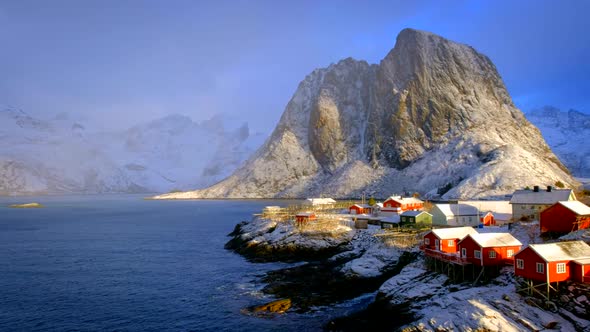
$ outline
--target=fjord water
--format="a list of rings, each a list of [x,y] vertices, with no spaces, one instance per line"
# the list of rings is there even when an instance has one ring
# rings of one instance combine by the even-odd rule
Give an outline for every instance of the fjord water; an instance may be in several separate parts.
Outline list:
[[[290,313],[270,318],[258,318],[240,314],[242,308],[272,300],[259,291],[263,285],[257,281],[263,272],[287,266],[281,263],[261,264],[250,263],[237,254],[223,249],[228,234],[239,221],[247,220],[266,205],[286,205],[285,201],[147,201],[136,195],[110,196],[0,198],[0,331],[57,331],[80,330],[138,331],[193,330],[201,331],[317,330],[328,318],[326,312],[302,314]],[[10,209],[9,204],[27,201],[41,202],[46,208],[36,209]]]

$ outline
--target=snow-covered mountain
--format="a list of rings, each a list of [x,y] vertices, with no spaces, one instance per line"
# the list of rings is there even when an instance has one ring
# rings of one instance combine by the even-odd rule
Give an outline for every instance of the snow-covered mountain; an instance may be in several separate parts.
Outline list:
[[[545,107],[527,112],[526,116],[528,120],[540,129],[543,136],[553,151],[575,176],[583,178],[590,178],[590,146],[587,141],[590,140],[590,115],[575,110],[563,111],[551,106],[545,106]]]
[[[234,128],[227,128],[228,121],[220,116],[198,123],[185,116],[173,115],[122,131],[94,133],[86,130],[84,125],[64,115],[48,120],[37,119],[19,110],[0,110],[0,195],[74,193],[104,193],[157,192],[195,188],[211,185],[232,173],[265,139],[264,134],[250,134],[247,124]]]
[[[361,191],[384,197],[396,192],[416,191],[429,196],[441,195],[445,198],[471,198],[504,195],[524,186],[554,184],[559,180],[570,187],[578,184],[547,146],[540,133],[514,105],[493,63],[486,57],[469,46],[453,42],[428,32],[406,29],[399,33],[394,49],[376,66],[350,58],[314,71],[303,80],[287,105],[280,121],[268,141],[241,167],[227,179],[207,189],[159,196],[163,199],[230,197],[306,197],[324,194],[337,197],[360,196]]]

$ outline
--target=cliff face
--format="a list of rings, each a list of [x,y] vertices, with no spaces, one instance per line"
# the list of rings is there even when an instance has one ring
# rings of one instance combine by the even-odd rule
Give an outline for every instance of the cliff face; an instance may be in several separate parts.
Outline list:
[[[227,179],[207,189],[163,196],[159,198],[229,197],[303,197],[323,194],[338,197],[356,196],[364,191],[379,196],[386,196],[394,192],[417,191],[431,196],[442,195],[446,198],[457,197],[478,197],[502,195],[515,189],[536,184],[554,184],[557,180],[572,186],[577,183],[547,146],[537,129],[529,123],[514,105],[494,65],[489,59],[472,48],[427,32],[406,29],[400,32],[393,50],[377,66],[350,59],[345,59],[324,69],[315,70],[301,82],[269,140],[246,163]]]

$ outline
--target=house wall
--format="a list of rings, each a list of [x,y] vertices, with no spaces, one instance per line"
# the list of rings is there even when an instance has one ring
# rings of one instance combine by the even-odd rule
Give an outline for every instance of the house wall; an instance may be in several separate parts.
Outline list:
[[[431,211],[429,211],[432,216],[432,224],[435,225],[447,225],[447,218],[446,216],[438,207],[434,206]]]
[[[537,204],[512,204],[512,213],[514,221],[519,221],[523,216],[532,220],[538,220],[540,212],[551,205]]]
[[[430,232],[425,235],[423,240],[423,244],[425,247],[426,248],[434,250],[439,250],[439,248],[436,248],[435,245],[435,240],[438,238],[431,232]],[[429,245],[424,244],[424,239],[427,238],[430,240]]]
[[[547,273],[549,273],[549,282],[555,282],[564,281],[570,279],[571,268],[571,264],[569,260],[566,260],[547,263],[530,248],[526,248],[515,256],[515,274],[526,278],[541,281],[547,281]],[[565,263],[566,270],[565,273],[557,273],[557,263]],[[540,273],[536,272],[536,263],[542,263],[544,266],[544,272]],[[517,266],[516,259],[524,259],[524,269],[519,269]]]
[[[481,222],[486,226],[493,226],[496,224],[495,221],[494,217],[492,213],[487,213],[484,217],[480,218],[482,219]]]
[[[573,230],[574,223],[576,220],[576,214],[564,206],[560,204],[555,204],[540,212],[540,226],[541,232],[551,232],[568,233]]]
[[[466,259],[473,264],[478,265],[488,266],[512,264],[514,257],[508,257],[508,251],[512,250],[514,256],[520,249],[520,246],[507,246],[488,248],[481,248],[470,236],[466,236],[462,241],[460,241],[458,250],[462,255],[462,250],[463,248],[467,249],[467,254]],[[475,250],[480,250],[482,259],[475,258],[474,253]],[[490,251],[496,252],[496,258],[490,258],[489,255]]]
[[[477,226],[479,223],[478,216],[476,215],[461,215],[459,216],[455,216],[447,219],[447,225],[456,226]]]
[[[415,221],[417,224],[430,225],[432,224],[432,217],[430,214],[426,213],[423,213],[417,216]]]
[[[546,281],[546,270],[542,274],[536,272],[536,263],[541,263],[546,265],[546,262],[540,257],[531,249],[528,247],[523,250],[515,255],[515,275],[530,279],[541,281]],[[516,262],[517,259],[524,259],[524,269],[519,269]]]
[[[459,241],[458,239],[440,239],[441,243],[441,246],[440,250],[444,252],[451,253],[455,253],[459,250],[457,245]]]

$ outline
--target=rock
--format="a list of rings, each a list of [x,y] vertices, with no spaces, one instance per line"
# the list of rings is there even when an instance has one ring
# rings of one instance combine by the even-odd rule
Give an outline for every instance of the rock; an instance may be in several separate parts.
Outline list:
[[[33,203],[17,204],[13,204],[9,206],[12,208],[41,208],[45,207],[43,205],[39,203],[34,202]]]
[[[584,295],[582,295],[578,297],[577,296],[576,301],[579,303],[586,302],[588,300],[586,296]]]
[[[509,296],[506,294],[505,293],[502,297],[502,299],[504,299],[506,301],[510,301],[511,300]]]
[[[291,308],[291,299],[281,299],[274,301],[270,302],[263,305],[252,307],[250,311],[255,314],[263,312],[264,313],[277,313],[281,314],[285,312]]]
[[[515,106],[499,74],[490,59],[470,47],[424,31],[405,29],[398,36],[393,49],[377,66],[348,58],[326,68],[315,70],[300,83],[271,136],[252,158],[226,179],[206,189],[179,194],[169,194],[166,198],[182,197],[203,198],[290,198],[307,197],[328,193],[336,197],[354,197],[372,191],[376,197],[388,197],[392,192],[415,191],[434,196],[438,193],[445,198],[501,196],[534,183],[554,183],[560,180],[566,187],[576,187],[577,183],[545,143],[538,129],[531,125]]]
[[[557,321],[551,321],[543,323],[543,327],[547,328],[548,329],[555,329],[557,327],[558,323]]]
[[[566,295],[565,294],[560,296],[560,301],[564,303],[568,303],[570,300],[570,298]]]

